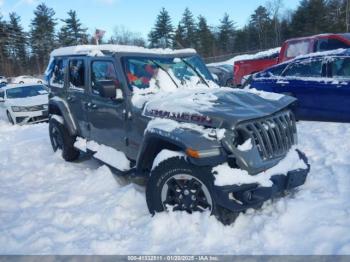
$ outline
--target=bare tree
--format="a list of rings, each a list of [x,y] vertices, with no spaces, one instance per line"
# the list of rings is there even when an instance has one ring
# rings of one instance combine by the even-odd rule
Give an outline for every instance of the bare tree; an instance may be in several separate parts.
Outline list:
[[[109,42],[113,44],[126,45],[143,46],[143,47],[147,44],[145,40],[141,34],[137,32],[133,32],[127,29],[126,27],[122,26],[115,26],[113,35],[109,41]]]
[[[266,7],[270,14],[272,18],[274,25],[275,38],[274,41],[275,46],[277,46],[280,44],[281,38],[280,22],[279,15],[280,17],[280,12],[284,5],[283,0],[270,0],[266,3]]]

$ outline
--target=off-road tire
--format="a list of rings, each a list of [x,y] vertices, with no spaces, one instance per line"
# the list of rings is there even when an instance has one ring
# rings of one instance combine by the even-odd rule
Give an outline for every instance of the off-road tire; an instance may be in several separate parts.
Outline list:
[[[75,150],[74,145],[76,138],[75,136],[71,136],[68,131],[66,127],[57,121],[57,120],[50,118],[49,121],[49,132],[51,144],[54,151],[55,152],[59,149],[61,150],[63,159],[70,162],[75,160],[78,159],[80,152],[76,148]],[[61,140],[60,142],[56,141],[54,141],[58,139],[55,135],[56,135],[60,136]],[[59,145],[57,144],[60,143]]]
[[[149,211],[153,215],[156,213],[166,211],[161,196],[163,187],[168,180],[177,175],[190,175],[203,184],[208,190],[212,201],[212,205],[210,209],[210,214],[213,215],[221,222],[225,225],[228,225],[234,222],[238,215],[238,213],[234,213],[217,205],[216,205],[213,192],[214,182],[214,177],[210,167],[202,167],[196,166],[190,163],[183,157],[173,157],[165,160],[152,170],[146,186],[146,199]]]

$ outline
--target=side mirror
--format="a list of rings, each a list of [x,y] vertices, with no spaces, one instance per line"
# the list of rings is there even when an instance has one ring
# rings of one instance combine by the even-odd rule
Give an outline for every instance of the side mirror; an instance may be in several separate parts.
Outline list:
[[[101,97],[114,99],[116,98],[117,90],[118,87],[117,86],[114,82],[115,81],[111,81],[107,80],[109,81],[100,81],[98,82],[99,90],[98,88]]]

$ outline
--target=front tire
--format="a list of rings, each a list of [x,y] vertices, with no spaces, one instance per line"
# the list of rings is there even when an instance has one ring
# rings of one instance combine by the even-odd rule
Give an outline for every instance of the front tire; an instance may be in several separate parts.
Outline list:
[[[239,214],[233,213],[217,205],[216,205],[213,192],[214,182],[214,178],[210,167],[201,167],[193,165],[186,161],[184,157],[174,157],[163,161],[155,168],[151,172],[150,177],[147,183],[146,192],[146,200],[150,213],[153,214],[169,210],[176,211],[185,211],[188,213],[209,211],[211,215],[215,215],[219,221],[226,225],[231,224]]]
[[[74,145],[76,137],[70,135],[66,127],[57,121],[57,120],[50,118],[49,123],[49,132],[51,144],[54,152],[58,151],[56,150],[61,150],[63,159],[67,161],[73,161],[77,159],[78,159],[80,152],[74,148]]]

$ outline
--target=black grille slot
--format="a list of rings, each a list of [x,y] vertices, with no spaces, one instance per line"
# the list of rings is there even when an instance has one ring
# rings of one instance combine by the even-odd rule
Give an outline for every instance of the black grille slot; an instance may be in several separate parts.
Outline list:
[[[244,130],[249,133],[249,134],[257,148],[262,158],[266,160],[282,156],[295,144],[297,143],[296,138],[296,128],[295,119],[292,112],[288,111],[277,114],[268,118],[258,119],[245,123],[239,126],[239,128]]]

